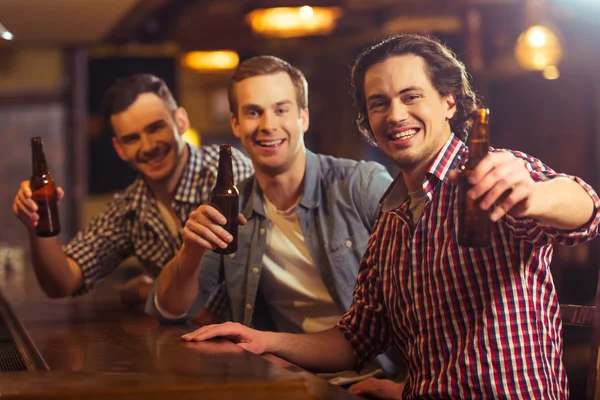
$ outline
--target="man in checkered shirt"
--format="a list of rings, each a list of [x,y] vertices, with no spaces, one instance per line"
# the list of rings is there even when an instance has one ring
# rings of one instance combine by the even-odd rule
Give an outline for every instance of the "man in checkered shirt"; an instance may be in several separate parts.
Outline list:
[[[466,155],[464,140],[472,113],[478,105],[464,66],[449,49],[433,39],[416,35],[395,35],[362,52],[351,69],[355,101],[359,110],[357,122],[364,135],[379,146],[402,170],[381,201],[380,211],[360,267],[351,308],[332,329],[305,335],[256,331],[237,322],[206,326],[182,337],[187,341],[201,341],[218,336],[228,337],[254,353],[272,353],[308,369],[332,371],[360,367],[394,343],[408,362],[409,373],[402,392],[382,388],[377,397],[412,399],[569,399],[569,390],[562,358],[562,328],[560,310],[550,268],[553,244],[574,245],[594,238],[598,232],[600,201],[595,191],[579,178],[555,172],[539,160],[517,151],[491,149],[468,180],[472,186],[467,195],[480,200],[481,208],[490,210],[492,245],[486,248],[470,248],[458,246],[458,170]]]
[[[65,246],[61,246],[58,237],[45,238],[37,237],[35,232],[38,216],[28,181],[23,181],[13,204],[13,211],[28,229],[35,272],[42,288],[49,297],[55,298],[87,292],[129,256],[137,256],[149,278],[133,285],[134,292],[124,292],[131,296],[122,300],[132,302],[144,302],[153,279],[182,245],[181,230],[190,213],[209,200],[209,194],[216,181],[219,149],[217,145],[196,147],[185,143],[181,135],[191,126],[185,109],[178,106],[164,81],[150,74],[138,74],[118,80],[105,94],[103,110],[105,122],[111,125],[114,135],[112,141],[117,155],[139,173],[139,177],[119,196],[114,199],[81,231]],[[235,181],[240,182],[253,173],[252,163],[239,151],[233,148],[233,162]],[[57,193],[60,200],[65,193],[59,187]]]

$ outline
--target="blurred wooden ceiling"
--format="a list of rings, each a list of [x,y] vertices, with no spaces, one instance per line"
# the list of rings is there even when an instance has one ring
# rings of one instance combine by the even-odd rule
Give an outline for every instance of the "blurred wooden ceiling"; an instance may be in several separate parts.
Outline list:
[[[15,36],[12,43],[4,42],[4,44],[27,45],[58,45],[76,43],[88,43],[102,40],[113,28],[117,24],[127,16],[129,11],[141,0],[1,0],[0,5],[0,22]],[[153,1],[142,0],[149,3]]]
[[[287,39],[285,43],[302,42],[323,44],[323,40],[339,45],[360,41],[367,37],[378,37],[401,31],[422,32],[446,30],[460,32],[463,16],[466,10],[474,7],[498,14],[512,13],[522,9],[523,0],[300,0],[172,0],[148,14],[145,2],[139,2],[136,9],[128,15],[134,20],[126,18],[119,23],[117,28],[105,38],[110,42],[145,42],[174,41],[186,49],[215,49],[224,48],[251,49],[257,47],[263,48],[266,43],[277,43],[275,39],[265,39],[254,35],[245,20],[245,15],[252,9],[279,6],[300,6],[304,5],[321,6],[339,6],[344,11],[333,34],[329,37],[308,37],[301,39]],[[141,22],[137,15],[147,15]]]
[[[484,25],[482,33],[498,46],[504,42],[513,43],[515,37],[524,27],[524,3],[538,0],[1,0],[0,5],[0,22],[16,36],[10,45],[48,45],[131,44],[172,42],[184,50],[228,48],[250,52],[286,46],[291,47],[301,46],[306,51],[318,45],[321,52],[361,45],[397,32],[435,33],[445,35],[465,35],[465,16],[474,9],[479,14]],[[251,9],[275,6],[299,6],[308,4],[314,6],[341,6],[343,15],[331,36],[281,40],[260,38],[253,34],[244,17]],[[550,20],[568,21],[576,26],[581,20],[597,27],[600,20],[600,0],[545,0]]]

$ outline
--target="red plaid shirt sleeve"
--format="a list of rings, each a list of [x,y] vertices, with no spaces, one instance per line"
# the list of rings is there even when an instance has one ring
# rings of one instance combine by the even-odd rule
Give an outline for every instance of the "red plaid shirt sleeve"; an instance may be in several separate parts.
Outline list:
[[[514,156],[523,160],[532,178],[536,182],[543,182],[558,178],[564,178],[573,180],[577,183],[585,190],[592,200],[595,208],[592,216],[588,222],[578,229],[572,230],[561,230],[541,223],[531,218],[516,218],[509,214],[505,218],[507,227],[512,231],[516,238],[525,240],[531,242],[534,246],[539,247],[551,244],[559,244],[569,246],[574,246],[592,239],[597,235],[600,221],[600,199],[592,187],[578,177],[556,172],[536,158],[518,151],[510,151]]]

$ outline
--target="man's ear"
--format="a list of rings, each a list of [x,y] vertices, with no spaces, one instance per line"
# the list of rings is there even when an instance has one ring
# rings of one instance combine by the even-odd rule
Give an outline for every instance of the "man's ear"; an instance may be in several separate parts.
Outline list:
[[[186,110],[182,107],[179,107],[175,110],[174,115],[174,119],[180,135],[181,135],[187,131],[190,127],[190,123],[188,115]]]
[[[309,112],[308,108],[306,108],[300,110],[300,115],[302,126],[302,130],[304,133],[308,130],[310,122],[309,117]]]
[[[455,115],[456,111],[456,98],[455,94],[451,94],[447,96],[443,99],[443,100],[446,106],[446,120],[450,120]]]
[[[112,139],[112,145],[120,159],[121,159],[125,161],[125,156],[124,151],[121,145],[115,136],[113,136]]]
[[[240,128],[239,122],[238,121],[236,117],[233,113],[230,113],[230,124],[233,132],[236,137],[239,138],[241,137]]]

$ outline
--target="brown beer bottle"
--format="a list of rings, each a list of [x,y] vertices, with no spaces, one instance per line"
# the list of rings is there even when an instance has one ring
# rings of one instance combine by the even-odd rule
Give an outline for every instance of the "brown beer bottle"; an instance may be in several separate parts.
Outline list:
[[[481,160],[487,155],[489,148],[489,110],[484,108],[476,110],[473,120],[472,131],[468,138],[468,156],[466,161],[461,168],[461,175],[459,186],[459,218],[458,237],[459,245],[466,247],[486,247],[491,245],[491,229],[492,223],[490,217],[490,210],[481,210],[480,205],[481,197],[475,200],[468,197],[465,193],[472,187],[468,182],[468,178]]]
[[[36,228],[37,235],[41,237],[49,237],[58,235],[60,232],[60,225],[57,204],[56,186],[48,170],[43,149],[42,139],[38,137],[31,138],[32,154],[32,175],[30,181],[30,188],[32,192],[32,197],[38,207],[37,212],[39,219]]]
[[[218,171],[216,184],[211,193],[210,203],[215,208],[228,220],[223,228],[232,235],[233,239],[226,248],[217,247],[214,251],[219,254],[231,254],[236,252],[237,248],[239,201],[239,193],[234,181],[232,162],[232,153],[231,146],[227,145],[220,146]]]

